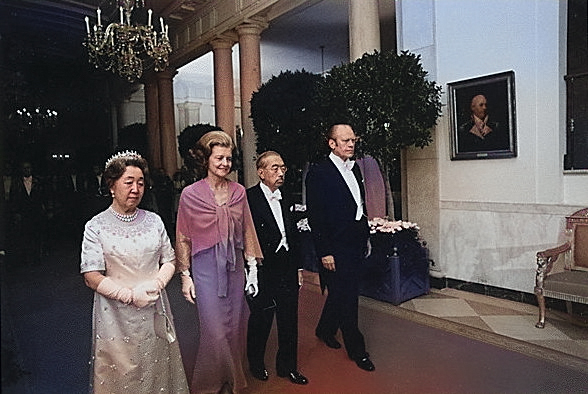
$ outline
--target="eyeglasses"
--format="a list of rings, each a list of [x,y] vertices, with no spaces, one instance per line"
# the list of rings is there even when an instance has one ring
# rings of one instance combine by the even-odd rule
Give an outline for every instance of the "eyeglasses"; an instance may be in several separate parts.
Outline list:
[[[282,170],[283,173],[286,173],[288,169],[285,165],[282,165],[280,166],[276,164],[269,167],[269,170],[273,172],[273,173],[277,173],[279,171],[277,170]]]

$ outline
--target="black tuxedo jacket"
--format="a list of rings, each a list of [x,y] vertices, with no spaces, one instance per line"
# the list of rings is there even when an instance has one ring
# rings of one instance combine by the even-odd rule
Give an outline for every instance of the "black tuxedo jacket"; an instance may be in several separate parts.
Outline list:
[[[352,194],[343,177],[335,165],[330,159],[326,159],[311,166],[306,178],[307,213],[317,255],[319,259],[324,256],[333,255],[350,250],[365,249],[369,235],[369,230],[365,216],[359,222],[355,220],[357,206]],[[365,192],[362,175],[356,163],[353,172],[359,184],[363,202],[365,200]]]
[[[23,217],[40,218],[45,216],[46,190],[42,181],[37,177],[33,176],[32,181],[31,194],[27,193],[26,188],[24,184],[23,177],[19,176],[13,178],[10,190],[10,206],[13,212],[23,215]]]
[[[281,240],[281,233],[268,202],[259,184],[247,189],[247,196],[248,202],[252,215],[258,239],[264,256],[263,264],[265,272],[277,270],[282,271],[296,271],[302,267],[299,257],[299,239],[296,224],[289,209],[290,205],[286,197],[283,197],[280,201],[289,250],[287,262],[283,261],[283,258],[278,260],[275,252]]]

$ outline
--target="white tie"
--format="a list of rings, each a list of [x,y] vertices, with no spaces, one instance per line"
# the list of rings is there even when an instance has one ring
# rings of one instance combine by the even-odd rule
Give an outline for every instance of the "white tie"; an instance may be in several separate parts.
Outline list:
[[[355,163],[356,162],[352,160],[348,160],[344,162],[344,165],[348,171],[352,171],[352,169]]]
[[[276,200],[278,201],[282,199],[281,192],[279,189],[277,189],[270,195],[270,199],[272,200]]]

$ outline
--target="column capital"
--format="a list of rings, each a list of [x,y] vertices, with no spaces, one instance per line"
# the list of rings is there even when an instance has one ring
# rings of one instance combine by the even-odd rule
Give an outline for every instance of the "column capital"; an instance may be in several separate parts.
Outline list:
[[[210,41],[213,51],[219,49],[232,49],[233,45],[238,42],[238,35],[234,32],[227,32],[222,34]]]
[[[165,70],[161,71],[156,71],[152,69],[146,70],[143,74],[141,78],[141,82],[145,84],[150,84],[157,83],[157,81],[163,78],[168,78],[172,79],[178,72],[176,68],[172,66],[168,66]]]
[[[166,79],[173,80],[173,79],[178,73],[177,69],[174,67],[167,66],[165,70],[156,72],[154,74],[157,80],[162,80]]]
[[[242,24],[235,28],[239,36],[250,35],[260,35],[262,31],[268,28],[269,24],[265,18],[252,18],[247,20]]]

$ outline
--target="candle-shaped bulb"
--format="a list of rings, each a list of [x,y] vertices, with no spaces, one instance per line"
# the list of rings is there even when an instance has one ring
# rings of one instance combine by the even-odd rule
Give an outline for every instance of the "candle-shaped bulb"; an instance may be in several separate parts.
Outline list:
[[[83,19],[85,19],[86,29],[88,36],[90,33],[89,17],[87,16]]]
[[[163,33],[165,33],[165,29],[163,17],[160,17],[161,31]]]
[[[150,27],[152,24],[152,11],[150,8],[148,11],[148,21],[147,25]]]
[[[101,26],[101,10],[99,7],[97,10],[97,25],[100,26]]]
[[[165,38],[168,39],[168,29],[169,27],[166,23],[165,30]]]
[[[119,7],[120,13],[120,24],[124,24],[123,11],[123,7],[121,7],[123,6]]]

